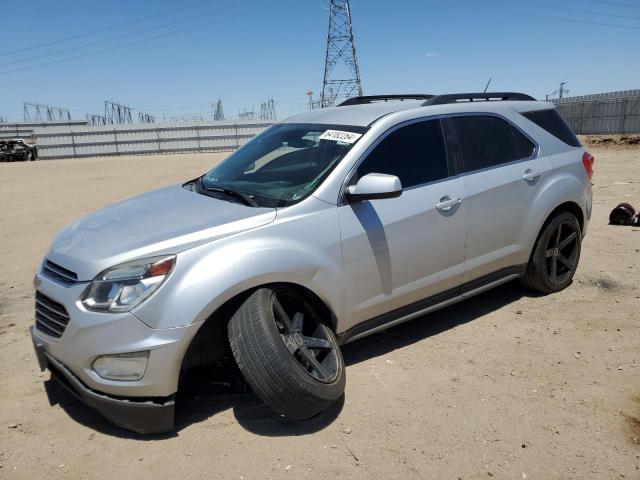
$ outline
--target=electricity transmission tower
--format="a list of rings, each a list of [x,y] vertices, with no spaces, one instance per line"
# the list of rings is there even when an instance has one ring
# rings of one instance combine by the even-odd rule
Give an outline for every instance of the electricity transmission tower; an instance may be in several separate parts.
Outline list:
[[[105,114],[104,114],[107,124],[117,124],[132,123],[131,108],[111,101],[105,101]]]
[[[141,123],[155,123],[155,117],[149,114],[144,114],[146,113],[139,112],[138,115],[138,122]]]
[[[351,12],[348,0],[330,0],[329,17],[329,28],[328,32],[323,84],[321,96],[321,107],[329,107],[335,105],[337,98],[347,98],[357,95],[362,95],[361,81],[353,34]]]
[[[252,106],[250,111],[245,108],[241,111],[239,113],[239,119],[244,120],[251,120],[255,119],[255,115],[254,106],[253,108]]]
[[[42,122],[65,121],[71,121],[70,113],[68,109],[33,103],[25,102],[23,104],[23,120],[26,122]]]
[[[87,120],[89,124],[93,126],[106,125],[106,119],[104,116],[96,114],[87,114]]]
[[[565,88],[565,86],[567,82],[560,82],[559,87],[559,89],[549,94],[547,94],[545,99],[548,101],[554,101],[556,95],[558,95],[558,99],[557,100],[558,102],[562,102],[567,93],[569,93],[569,89]]]
[[[225,118],[221,99],[218,99],[215,107],[214,116],[214,121],[221,121],[225,120]]]
[[[265,120],[275,120],[276,116],[275,103],[273,99],[269,99],[264,102],[261,105],[260,119]]]
[[[565,96],[569,91],[569,90],[565,88],[565,86],[567,82],[561,82],[559,88],[558,92],[559,98],[559,102],[563,102],[562,101]]]

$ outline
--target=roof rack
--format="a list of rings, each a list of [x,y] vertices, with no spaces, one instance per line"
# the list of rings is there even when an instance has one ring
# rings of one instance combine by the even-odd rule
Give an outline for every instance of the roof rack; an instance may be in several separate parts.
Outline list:
[[[360,96],[350,98],[339,104],[338,107],[355,105],[368,104],[379,101],[408,100],[428,100],[434,97],[434,95],[424,94],[397,94],[393,95],[382,95]]]
[[[429,106],[456,103],[467,102],[498,101],[535,101],[535,98],[522,93],[512,92],[486,92],[482,93],[472,93],[446,94],[434,96],[423,103],[422,106]]]

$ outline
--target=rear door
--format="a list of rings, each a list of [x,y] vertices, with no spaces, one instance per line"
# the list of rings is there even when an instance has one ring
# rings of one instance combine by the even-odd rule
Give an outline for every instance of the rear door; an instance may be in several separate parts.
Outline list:
[[[400,197],[347,204],[338,207],[340,223],[345,281],[345,300],[348,314],[345,320],[345,329],[444,291],[455,289],[460,285],[464,271],[465,243],[464,194],[462,179],[451,177],[440,119],[406,124],[390,132],[369,152],[348,183],[355,184],[359,178],[369,173],[395,174],[401,180],[403,191]]]
[[[453,127],[458,140],[462,161],[460,168],[466,194],[467,220],[467,242],[464,283],[472,281],[499,272],[506,274],[515,272],[514,267],[526,263],[530,252],[524,250],[523,226],[537,191],[543,183],[542,178],[549,173],[549,165],[546,159],[537,157],[538,150],[533,141],[515,126],[501,117],[488,114],[482,116],[476,114],[450,118],[446,124]]]

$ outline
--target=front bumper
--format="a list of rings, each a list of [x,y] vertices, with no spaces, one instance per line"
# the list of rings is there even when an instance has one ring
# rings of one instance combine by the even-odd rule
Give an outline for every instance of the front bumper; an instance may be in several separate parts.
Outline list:
[[[78,379],[91,390],[104,393],[115,398],[124,397],[168,397],[176,392],[178,383],[182,359],[193,337],[201,324],[193,324],[182,327],[163,329],[150,328],[131,313],[100,313],[87,311],[80,303],[79,299],[87,283],[80,283],[70,286],[63,286],[44,275],[38,274],[38,292],[65,307],[70,320],[60,338],[51,337],[38,328],[33,333],[44,346],[46,353],[64,365]],[[94,361],[98,356],[140,351],[150,350],[149,362],[144,377],[136,381],[119,381],[109,380],[99,377],[92,367]]]
[[[46,352],[45,346],[41,339],[36,335],[32,326],[30,332],[39,365],[42,371],[48,369],[56,381],[76,398],[96,410],[113,423],[124,428],[143,434],[154,434],[173,431],[175,406],[173,396],[165,398],[134,398],[113,397],[90,389],[63,364]]]

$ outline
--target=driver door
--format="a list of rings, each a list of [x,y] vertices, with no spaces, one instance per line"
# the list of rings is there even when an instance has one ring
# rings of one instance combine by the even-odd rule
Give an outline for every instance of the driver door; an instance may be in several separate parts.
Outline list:
[[[359,166],[349,184],[354,185],[359,178],[369,173],[380,173],[398,176],[404,188],[400,197],[394,198],[362,201],[338,206],[342,247],[346,310],[343,332],[367,320],[367,326],[376,326],[425,308],[424,300],[444,292],[455,294],[462,281],[464,270],[466,233],[465,218],[464,189],[461,179],[450,177],[441,120],[421,120],[392,130],[374,147]]]

